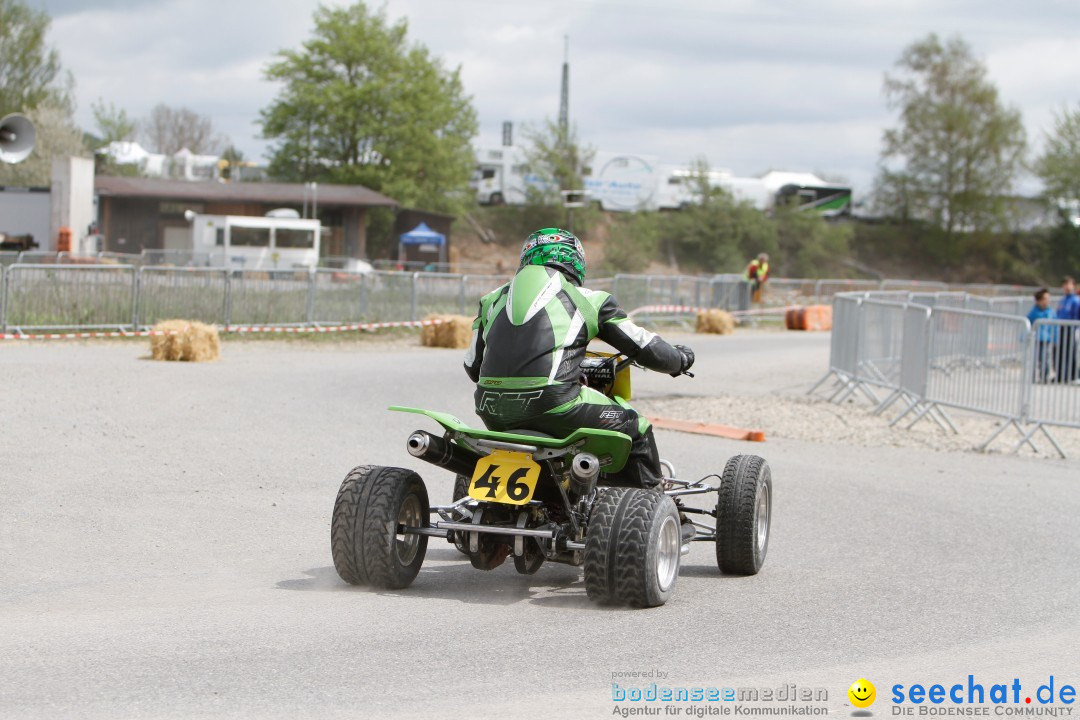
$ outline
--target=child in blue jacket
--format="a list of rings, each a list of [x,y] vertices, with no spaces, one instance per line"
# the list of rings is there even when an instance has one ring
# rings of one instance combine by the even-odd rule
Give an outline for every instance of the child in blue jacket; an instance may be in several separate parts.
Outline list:
[[[1057,342],[1056,373],[1056,381],[1060,383],[1069,383],[1080,379],[1080,359],[1077,352],[1080,339],[1076,330],[1072,327],[1062,327],[1060,338],[1054,337]],[[1063,297],[1058,307],[1056,317],[1061,320],[1080,320],[1080,297],[1076,293],[1076,283],[1073,277],[1065,277],[1062,285]]]
[[[1057,327],[1053,325],[1044,325],[1034,328],[1036,321],[1042,319],[1055,319],[1056,315],[1054,309],[1050,307],[1050,296],[1047,288],[1042,288],[1034,294],[1035,304],[1026,316],[1037,334],[1035,341],[1035,355],[1034,380],[1038,383],[1045,383],[1049,381],[1049,376],[1051,360],[1054,356],[1054,349],[1057,339]]]

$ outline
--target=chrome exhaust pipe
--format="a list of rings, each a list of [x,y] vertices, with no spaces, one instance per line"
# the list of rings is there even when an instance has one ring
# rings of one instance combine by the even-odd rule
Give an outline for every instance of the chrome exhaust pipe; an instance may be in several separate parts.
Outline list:
[[[407,449],[410,455],[447,469],[470,478],[481,455],[459,445],[425,431],[417,430],[408,437],[407,444]]]
[[[600,471],[600,463],[598,458],[590,453],[578,453],[571,462],[571,476],[570,489],[579,496],[585,496],[592,492],[595,487]]]

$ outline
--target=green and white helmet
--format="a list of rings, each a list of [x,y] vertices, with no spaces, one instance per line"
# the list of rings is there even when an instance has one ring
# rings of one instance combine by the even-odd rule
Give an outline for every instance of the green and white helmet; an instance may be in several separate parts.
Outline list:
[[[584,283],[586,268],[585,252],[580,240],[570,232],[556,228],[545,228],[532,233],[523,244],[519,268],[529,265],[542,265],[555,268],[565,273],[580,286]]]

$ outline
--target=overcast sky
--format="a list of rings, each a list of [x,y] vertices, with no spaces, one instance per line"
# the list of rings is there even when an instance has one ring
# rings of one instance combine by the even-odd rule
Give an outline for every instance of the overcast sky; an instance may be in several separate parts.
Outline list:
[[[502,121],[534,123],[557,116],[564,34],[570,37],[570,114],[582,140],[598,149],[657,156],[661,162],[684,163],[703,153],[713,166],[750,176],[772,169],[816,171],[848,179],[861,195],[874,177],[883,129],[896,122],[883,103],[882,80],[905,46],[931,32],[962,35],[986,63],[1004,101],[1021,109],[1032,145],[1037,149],[1056,109],[1080,103],[1080,3],[1076,0],[897,0],[800,0],[390,0],[385,3],[390,18],[408,18],[411,39],[427,46],[451,67],[459,66],[480,118],[479,144],[499,144]],[[53,15],[51,40],[76,79],[77,121],[91,130],[90,103],[100,97],[141,118],[157,103],[188,107],[206,115],[249,157],[264,157],[267,143],[259,138],[258,111],[274,99],[277,86],[262,79],[263,69],[276,50],[297,47],[309,36],[316,0],[28,0]]]

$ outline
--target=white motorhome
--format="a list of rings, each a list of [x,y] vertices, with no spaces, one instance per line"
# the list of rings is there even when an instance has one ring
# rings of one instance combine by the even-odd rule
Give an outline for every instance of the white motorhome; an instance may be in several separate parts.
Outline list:
[[[659,175],[656,206],[662,210],[674,210],[681,209],[697,201],[695,184],[694,171],[688,167],[666,164],[659,166]],[[728,180],[732,177],[730,171],[725,169],[707,171],[709,182],[712,187],[725,186]]]
[[[541,189],[546,186],[544,181],[538,176],[528,171],[525,154],[522,148],[514,146],[501,146],[493,148],[479,148],[475,150],[477,166],[470,184],[476,192],[477,201],[481,204],[499,205],[504,204],[520,205],[525,203],[527,196],[527,188],[531,186]]]
[[[655,209],[657,184],[656,159],[652,156],[624,154],[600,151],[596,153],[582,173],[587,199],[607,211],[632,211],[640,209]],[[529,187],[544,190],[547,186],[546,180],[529,170],[524,150],[514,145],[492,148],[479,148],[475,151],[477,165],[471,184],[476,193],[477,201],[482,204],[525,204]]]
[[[272,217],[192,214],[190,215],[192,238],[192,250],[195,255],[206,254],[213,258],[213,264],[238,269],[255,269],[260,270],[314,268],[318,265],[321,229],[319,220],[290,217]]]

